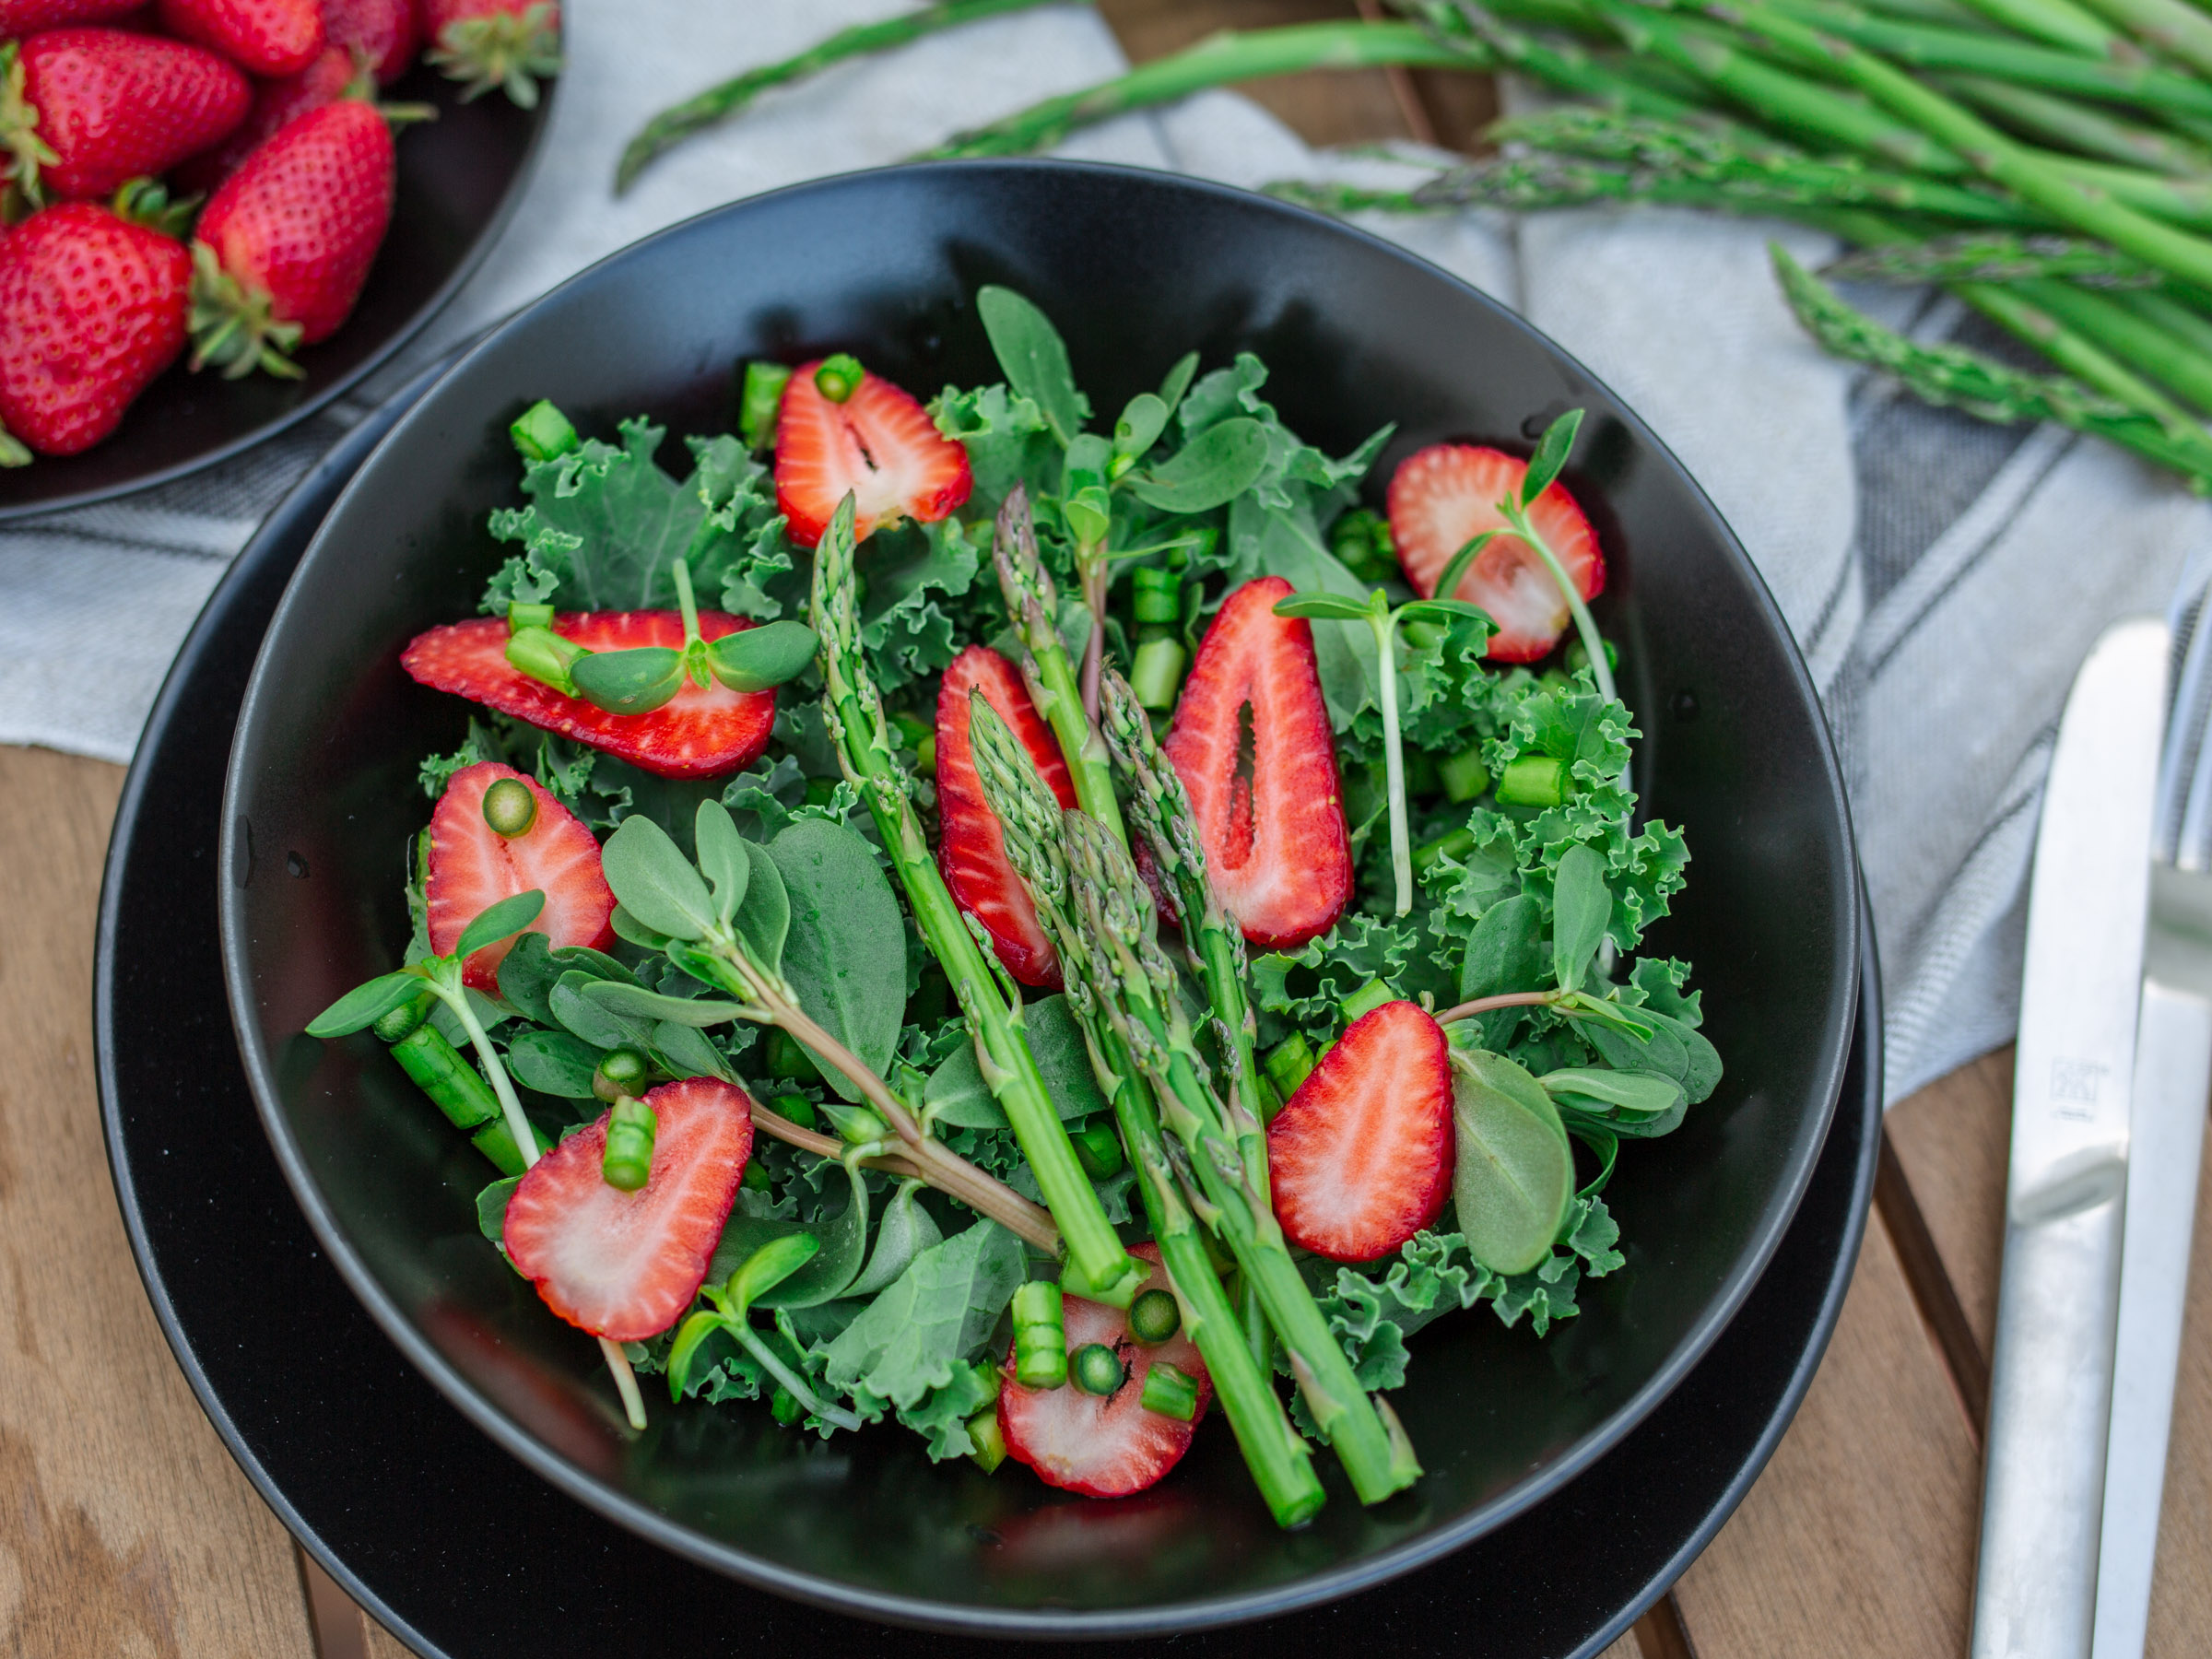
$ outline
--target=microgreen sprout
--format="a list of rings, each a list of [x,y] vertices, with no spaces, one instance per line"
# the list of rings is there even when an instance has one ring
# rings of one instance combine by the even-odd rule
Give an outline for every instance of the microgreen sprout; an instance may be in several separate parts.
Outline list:
[[[1495,502],[1496,512],[1508,522],[1505,527],[1483,531],[1460,548],[1442,571],[1433,592],[1451,596],[1482,551],[1498,536],[1509,535],[1519,538],[1539,556],[1560,590],[1588,657],[1599,696],[1610,701],[1616,697],[1609,655],[1579,586],[1559,555],[1528,515],[1536,501],[1557,479],[1570,456],[1585,412],[1579,407],[1564,412],[1547,428],[1525,470],[1520,488]]]
[[[466,960],[473,953],[527,930],[544,910],[546,893],[535,888],[495,902],[468,923],[451,951],[371,980],[342,996],[306,1027],[308,1036],[329,1040],[366,1029],[428,992],[448,1008],[470,1040],[500,1109],[503,1121],[525,1171],[539,1160],[539,1142],[465,981]],[[599,1342],[633,1430],[646,1427],[642,1401],[626,1356],[619,1346],[602,1336]]]
[[[1452,596],[1475,560],[1500,535],[1518,535],[1542,559],[1563,594],[1587,653],[1599,696],[1610,701],[1617,694],[1605,643],[1575,582],[1527,512],[1557,478],[1570,453],[1584,413],[1580,408],[1568,411],[1548,426],[1517,490],[1494,504],[1507,525],[1484,531],[1462,547],[1441,572],[1432,597],[1393,607],[1380,587],[1364,601],[1332,593],[1299,593],[1275,606],[1277,616],[1367,622],[1375,643],[1379,699],[1382,724],[1395,914],[1406,915],[1413,907],[1415,862],[1409,840],[1406,771],[1397,695],[1397,633],[1403,624],[1446,624],[1458,618],[1490,619],[1479,607]],[[1541,762],[1557,770],[1539,780],[1531,771],[1524,781],[1509,774],[1500,783],[1500,800],[1511,783],[1531,797],[1522,804],[1558,806],[1566,786],[1563,762]],[[1469,775],[1465,759],[1454,757],[1459,788]]]
[[[1457,599],[1418,599],[1393,608],[1383,589],[1376,588],[1365,601],[1332,593],[1297,593],[1275,605],[1275,613],[1283,617],[1365,622],[1371,630],[1378,665],[1377,678],[1383,734],[1395,914],[1409,913],[1414,900],[1413,865],[1409,836],[1404,759],[1397,691],[1397,637],[1400,625],[1411,621],[1449,622],[1461,617],[1488,622],[1488,612]]]
[[[701,1343],[717,1331],[725,1332],[806,1411],[822,1421],[848,1430],[861,1428],[860,1418],[823,1399],[753,1326],[748,1314],[756,1299],[803,1267],[820,1247],[818,1239],[804,1231],[773,1239],[753,1253],[721,1284],[702,1287],[711,1307],[694,1312],[683,1322],[668,1352],[666,1366],[672,1400],[680,1400]]]

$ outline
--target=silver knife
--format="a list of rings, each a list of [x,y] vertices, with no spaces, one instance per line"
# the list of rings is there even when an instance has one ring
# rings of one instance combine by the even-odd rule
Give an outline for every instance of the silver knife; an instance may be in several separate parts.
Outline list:
[[[2093,1626],[2126,1182],[2132,1077],[2143,963],[2155,791],[2164,714],[2169,632],[2161,620],[2117,623],[2097,641],[2068,695],[2048,777],[2030,886],[2002,1273],[1989,1413],[1981,1543],[1971,1652],[1974,1659],[2087,1659]]]
[[[2167,728],[2155,821],[2151,899],[2131,1117],[2131,1144],[2093,1651],[2096,1659],[2139,1659],[2145,1649],[2212,1067],[2212,618],[2198,606]]]

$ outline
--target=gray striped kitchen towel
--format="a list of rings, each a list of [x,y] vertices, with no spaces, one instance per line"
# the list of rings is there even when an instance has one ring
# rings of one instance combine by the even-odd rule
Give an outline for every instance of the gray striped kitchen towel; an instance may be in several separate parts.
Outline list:
[[[1924,406],[1811,347],[1786,312],[1767,266],[1770,237],[1815,263],[1830,247],[1805,230],[1660,209],[1363,221],[1523,311],[1638,409],[1697,477],[1751,551],[1805,651],[1840,739],[1883,956],[1888,1088],[1893,1100],[2009,1038],[2016,1023],[2025,880],[2054,724],[2073,672],[2097,633],[2117,615],[2165,608],[2186,566],[2212,561],[2212,508],[2119,451],[2049,428],[1998,429]],[[899,0],[771,0],[705,7],[691,0],[576,0],[566,11],[571,56],[540,165],[515,220],[475,281],[414,347],[355,398],[236,463],[143,496],[0,531],[0,738],[127,760],[166,664],[199,606],[259,518],[346,425],[431,357],[606,253],[708,206],[801,179],[898,159],[960,128],[1115,72],[1123,59],[1096,15],[1071,6],[1001,18],[767,95],[745,118],[667,156],[618,202],[608,182],[620,141],[653,109],[711,79],[781,57],[843,25],[902,9]],[[1286,177],[1389,176],[1390,163],[1316,154],[1248,100],[1214,92],[1077,135],[1063,153],[1186,171],[1250,186]],[[1954,305],[1910,291],[1858,296],[1922,338],[1979,338]]]

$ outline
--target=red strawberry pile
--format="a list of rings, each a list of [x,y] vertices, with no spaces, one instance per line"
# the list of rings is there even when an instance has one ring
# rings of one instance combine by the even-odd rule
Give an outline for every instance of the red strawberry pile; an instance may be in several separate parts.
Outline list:
[[[396,179],[393,125],[433,112],[422,106],[378,105],[375,94],[420,60],[465,85],[467,98],[499,88],[522,105],[536,101],[538,79],[559,68],[559,7],[545,0],[0,0],[0,466],[82,453],[111,436],[137,395],[188,351],[192,368],[299,376],[292,353],[330,337],[353,312],[392,218]]]

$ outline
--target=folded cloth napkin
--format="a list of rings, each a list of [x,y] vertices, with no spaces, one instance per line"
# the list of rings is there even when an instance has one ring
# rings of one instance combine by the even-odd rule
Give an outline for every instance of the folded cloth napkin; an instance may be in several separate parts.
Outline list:
[[[1892,1100],[2009,1038],[2016,1024],[2025,880],[2056,719],[2074,669],[2102,626],[2120,615],[2165,608],[2186,563],[2212,559],[2212,511],[2163,475],[2107,446],[2050,428],[1995,428],[1922,405],[1812,347],[1787,312],[1767,265],[1770,238],[1816,261],[1828,244],[1806,230],[1664,209],[1503,217],[1482,212],[1365,222],[1520,310],[1614,388],[1678,454],[1744,541],[1802,646],[1839,735],[1882,954],[1888,1088]],[[1072,6],[998,18],[766,94],[745,116],[664,157],[619,200],[609,183],[620,142],[656,108],[708,81],[784,56],[845,25],[901,10],[896,0],[759,0],[739,7],[676,0],[573,0],[565,9],[569,53],[542,159],[513,221],[477,277],[397,363],[320,418],[240,461],[168,488],[0,533],[0,736],[124,761],[182,632],[257,520],[337,434],[420,364],[606,253],[708,206],[799,180],[899,159],[962,128],[1116,73],[1124,60],[1100,18]],[[1250,187],[1281,178],[1369,177],[1390,163],[1316,154],[1250,100],[1218,91],[1077,134],[1062,153],[1185,171]],[[1965,326],[1957,306],[1924,295],[1864,295],[1922,338],[1951,337]]]

